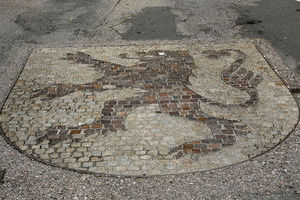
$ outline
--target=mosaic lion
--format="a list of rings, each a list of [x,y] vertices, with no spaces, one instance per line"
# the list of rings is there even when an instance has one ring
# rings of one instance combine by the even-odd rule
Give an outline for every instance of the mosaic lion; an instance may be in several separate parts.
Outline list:
[[[218,151],[224,147],[232,145],[236,142],[235,135],[240,132],[241,125],[235,120],[225,119],[212,116],[202,111],[200,106],[200,102],[205,102],[222,107],[248,107],[257,103],[259,98],[256,87],[261,83],[262,77],[241,67],[245,60],[246,56],[242,51],[230,49],[215,51],[204,51],[208,58],[216,59],[222,56],[229,56],[233,53],[238,56],[233,63],[221,73],[221,79],[226,83],[247,93],[250,98],[243,103],[232,105],[225,105],[208,99],[198,94],[186,86],[190,85],[189,77],[193,75],[192,71],[197,67],[194,62],[193,58],[187,50],[173,51],[160,50],[145,52],[140,52],[136,54],[141,64],[126,66],[94,59],[89,55],[82,52],[73,53],[69,53],[65,59],[77,63],[88,64],[104,76],[92,82],[84,84],[56,84],[38,91],[32,98],[42,97],[48,99],[52,99],[61,97],[77,91],[95,91],[116,90],[126,88],[138,88],[146,91],[139,96],[110,100],[106,101],[102,110],[101,118],[91,124],[87,124],[75,127],[59,126],[49,128],[46,132],[39,133],[38,144],[45,140],[50,140],[50,145],[54,145],[60,142],[69,139],[77,142],[81,139],[75,139],[73,134],[81,134],[85,137],[98,133],[105,134],[125,129],[124,124],[127,115],[134,109],[138,107],[153,104],[158,104],[162,112],[173,116],[182,117],[202,123],[206,124],[210,129],[212,133],[211,139],[200,139],[195,141],[191,141],[170,149],[170,154],[175,153],[177,159],[186,154],[197,155],[204,155],[209,153]],[[130,59],[126,53],[119,56],[124,59]]]

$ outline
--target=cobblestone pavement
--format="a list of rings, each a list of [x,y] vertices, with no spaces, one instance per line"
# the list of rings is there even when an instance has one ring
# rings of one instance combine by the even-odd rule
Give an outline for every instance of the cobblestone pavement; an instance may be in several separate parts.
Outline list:
[[[115,175],[162,175],[209,170],[235,164],[257,156],[273,148],[286,138],[295,127],[298,121],[298,108],[293,96],[257,50],[253,44],[238,42],[234,44],[199,45],[176,45],[120,46],[79,48],[43,48],[34,50],[2,109],[1,118],[1,125],[4,135],[13,145],[26,154],[48,164],[78,171]]]

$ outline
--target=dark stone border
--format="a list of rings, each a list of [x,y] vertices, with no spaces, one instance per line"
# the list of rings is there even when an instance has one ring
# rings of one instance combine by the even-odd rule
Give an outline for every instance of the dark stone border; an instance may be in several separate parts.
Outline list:
[[[252,42],[256,47],[256,48],[264,58],[267,62],[269,65],[290,91],[292,93],[300,93],[300,78],[298,81],[297,78],[297,74],[285,64],[280,55],[276,49],[272,47],[271,43],[265,39],[261,38],[257,39],[251,40]]]
[[[4,170],[0,170],[0,184],[1,184],[5,181],[3,181],[5,173],[6,173],[6,172],[5,168]]]

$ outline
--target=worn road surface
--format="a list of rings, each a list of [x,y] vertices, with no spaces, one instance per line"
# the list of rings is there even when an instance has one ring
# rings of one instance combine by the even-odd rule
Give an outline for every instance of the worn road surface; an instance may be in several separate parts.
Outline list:
[[[299,104],[300,56],[300,2],[293,0],[249,0],[245,1],[235,0],[151,0],[147,1],[127,0],[34,0],[21,1],[0,0],[0,105],[2,106],[10,90],[24,66],[32,48],[37,47],[75,47],[113,45],[175,44],[196,41],[206,42],[223,41],[229,41],[261,38],[263,42],[257,42],[259,50],[283,80],[292,90]],[[6,170],[0,188],[0,199],[184,199],[284,199],[289,200],[300,199],[300,165],[299,142],[300,132],[299,127],[282,143],[270,152],[246,162],[216,170],[175,175],[154,176],[138,178],[99,177],[94,175],[82,174],[49,166],[30,159],[13,148],[0,136],[0,170]]]

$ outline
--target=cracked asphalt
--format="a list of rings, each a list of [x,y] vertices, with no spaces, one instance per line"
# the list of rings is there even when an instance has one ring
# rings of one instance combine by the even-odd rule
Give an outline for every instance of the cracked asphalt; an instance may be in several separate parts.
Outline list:
[[[2,105],[25,63],[32,48],[37,47],[121,45],[138,44],[173,44],[194,41],[212,42],[217,41],[229,41],[233,39],[252,39],[260,51],[288,86],[293,89],[295,98],[299,101],[299,69],[300,35],[299,16],[300,2],[293,0],[280,1],[276,0],[250,0],[246,1],[234,0],[221,1],[217,0],[151,0],[147,1],[127,0],[34,0],[22,1],[0,0],[0,105]],[[0,188],[0,199],[279,199],[285,199],[289,200],[300,199],[300,165],[299,142],[300,132],[298,127],[291,136],[280,145],[271,151],[259,157],[247,162],[217,170],[179,175],[138,178],[98,177],[54,168],[32,160],[15,150],[0,136],[0,170],[6,169]]]

